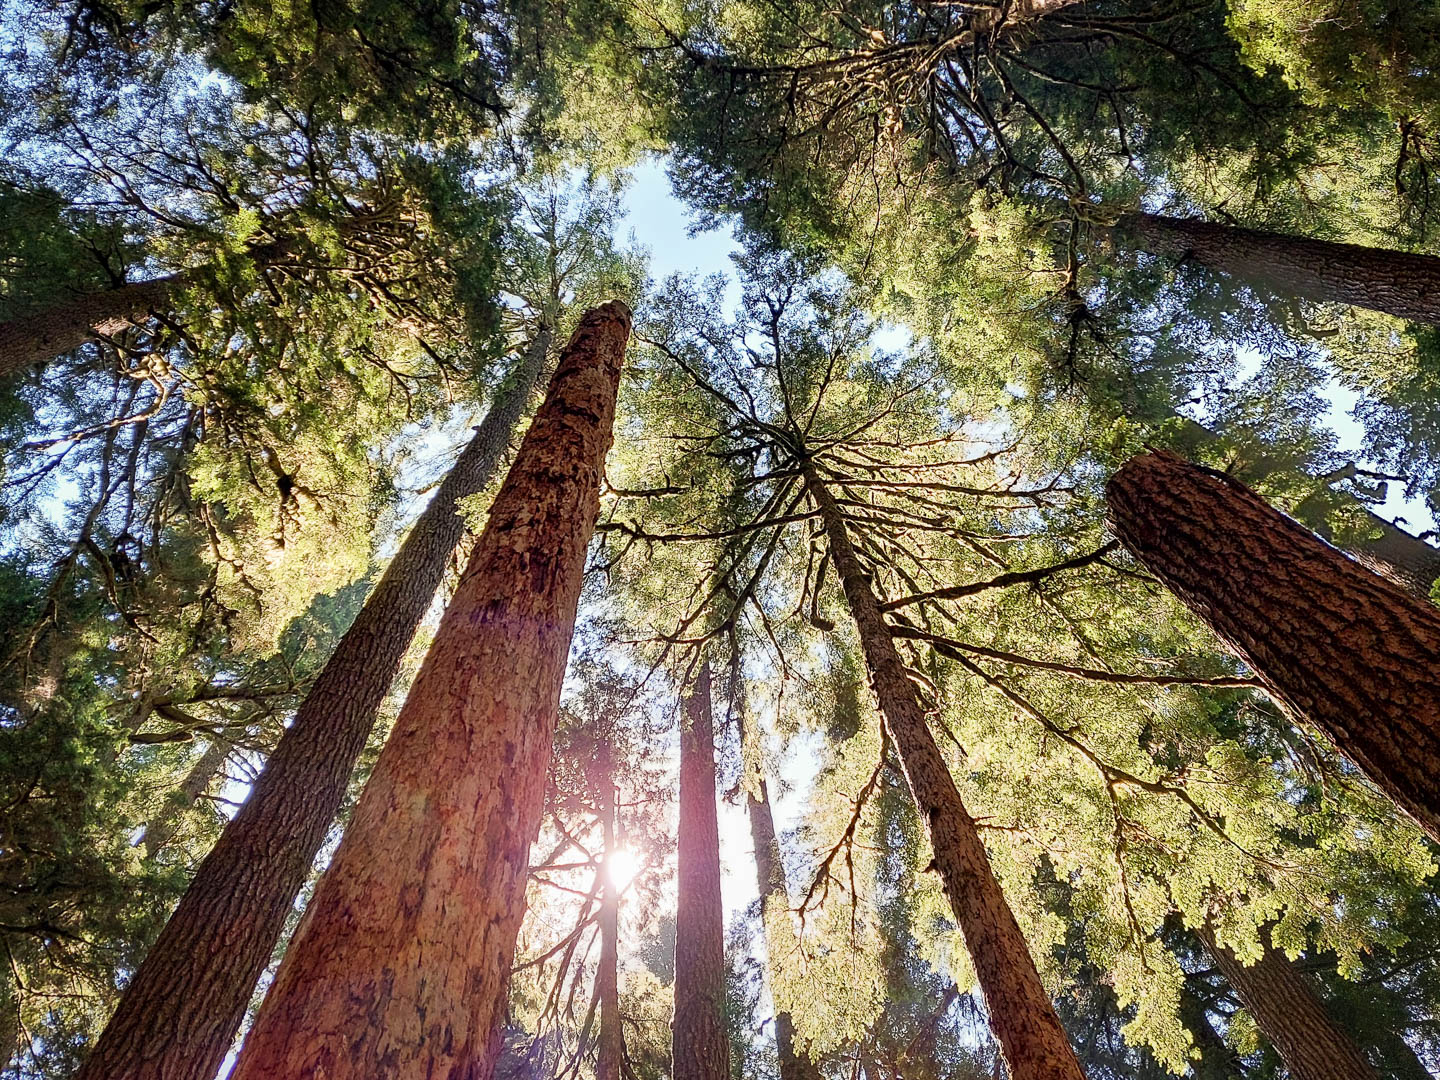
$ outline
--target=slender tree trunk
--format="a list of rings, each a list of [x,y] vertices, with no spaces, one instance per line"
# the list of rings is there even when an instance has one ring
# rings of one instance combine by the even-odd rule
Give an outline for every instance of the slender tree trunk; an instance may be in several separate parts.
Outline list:
[[[1350,1037],[1331,1019],[1307,979],[1288,959],[1267,945],[1261,959],[1247,967],[1229,948],[1219,945],[1208,927],[1198,933],[1218,968],[1279,1054],[1294,1080],[1379,1080],[1379,1076]]]
[[[586,313],[560,360],[546,398],[522,444],[436,636],[330,866],[321,881],[248,1036],[233,1074],[234,1080],[273,1080],[289,1077],[488,1080],[497,1055],[515,941],[523,912],[531,844],[538,833],[558,702],[613,423],[616,394],[631,318],[618,300]]]
[[[232,1043],[289,912],[342,801],[355,764],[416,629],[431,604],[464,528],[456,500],[484,489],[498,464],[544,359],[550,331],[543,327],[527,352],[519,379],[494,405],[406,539],[306,697],[241,809],[226,827],[135,976],[77,1080],[211,1080]]]
[[[1429,600],[1431,586],[1440,576],[1440,550],[1374,513],[1352,495],[1331,489],[1329,496],[1365,518],[1367,536],[1352,539],[1344,545],[1337,545],[1360,564],[1424,599]],[[1317,493],[1302,500],[1293,510],[1293,516],[1329,542],[1336,543],[1327,512],[1327,500]],[[1185,454],[1193,454],[1205,445],[1214,443],[1220,437],[1199,423],[1176,414],[1183,424],[1179,447]],[[1236,477],[1247,483],[1263,481],[1272,471],[1264,460],[1257,462],[1242,462],[1232,471]],[[1351,466],[1332,476],[1315,478],[1318,484],[1329,485],[1354,474]]]
[[[1138,212],[1121,217],[1116,230],[1155,253],[1179,255],[1279,293],[1358,306],[1421,322],[1440,323],[1440,258],[1187,219]]]
[[[1197,467],[1167,452],[1134,457],[1109,481],[1107,498],[1112,526],[1124,545],[1258,674],[1275,700],[1296,717],[1310,720],[1435,839],[1440,840],[1440,681],[1440,611],[1351,561],[1228,476]]]
[[[1187,988],[1182,988],[1180,1000],[1180,1018],[1190,1033],[1200,1058],[1191,1062],[1191,1074],[1194,1080],[1237,1080],[1245,1074],[1237,1052],[1227,1044],[1211,1023],[1202,1000]]]
[[[596,996],[599,1008],[600,1020],[594,1080],[621,1080],[624,1048],[618,984],[618,924],[620,887],[611,870],[611,860],[618,848],[616,824],[617,797],[610,754],[607,746],[603,751],[600,819],[602,828],[605,878],[598,916],[601,950],[596,977]]]
[[[928,824],[935,862],[974,965],[994,1032],[1000,1044],[1012,1080],[1083,1080],[1083,1073],[1044,987],[1019,927],[992,872],[984,845],[936,744],[905,667],[884,622],[869,578],[852,547],[842,512],[809,462],[803,468],[806,484],[824,523],[834,564],[858,630],[873,689],[917,805]]]
[[[184,816],[200,796],[206,793],[217,774],[221,771],[232,747],[218,739],[212,739],[200,757],[194,763],[176,792],[172,793],[146,827],[143,839],[146,859],[153,859],[170,841],[178,830]]]
[[[672,1063],[673,1080],[728,1080],[729,1051],[725,1017],[725,968],[710,666],[704,661],[685,697],[681,718],[678,865]]]
[[[783,926],[789,914],[790,904],[784,867],[776,833],[767,785],[763,777],[757,777],[758,793],[747,791],[747,810],[753,847],[758,891],[762,906],[762,928],[766,938],[770,969],[774,972],[780,963],[777,953],[782,943],[776,940],[777,928]],[[777,1003],[774,1020],[780,1080],[821,1080],[821,1071],[806,1053],[796,1051],[793,1017]]]
[[[189,281],[189,273],[178,273],[85,295],[39,312],[0,323],[0,377],[8,376],[29,366],[42,363],[79,347],[99,336],[111,336],[156,311],[168,311],[172,306],[172,296]]]

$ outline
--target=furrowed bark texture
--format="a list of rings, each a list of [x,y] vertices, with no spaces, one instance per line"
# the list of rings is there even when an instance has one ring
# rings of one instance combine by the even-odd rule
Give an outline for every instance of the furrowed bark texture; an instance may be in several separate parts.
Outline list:
[[[774,928],[788,918],[790,904],[784,868],[765,780],[757,777],[758,795],[747,791],[747,810],[753,847],[758,891],[762,905],[762,928],[766,936],[769,959],[772,969],[779,961],[777,955],[781,942],[770,940]],[[777,1008],[774,1020],[780,1078],[784,1080],[821,1080],[821,1071],[808,1055],[795,1049],[794,1020],[788,1011]]]
[[[1440,550],[1376,514],[1342,489],[1330,488],[1328,494],[1364,517],[1369,535],[1338,546],[1360,564],[1425,600],[1429,599],[1431,586],[1440,576]],[[1326,499],[1317,496],[1306,497],[1293,510],[1293,516],[1329,542],[1336,543],[1327,513]],[[1204,445],[1216,442],[1220,436],[1202,425],[1175,414],[1182,423],[1181,453],[1192,454]],[[1243,462],[1233,471],[1237,478],[1248,483],[1259,483],[1271,474],[1270,466],[1263,459],[1259,462]],[[1337,474],[1333,477],[1316,477],[1317,483],[1328,484],[1343,478]]]
[[[810,463],[803,467],[808,489],[822,516],[834,564],[858,630],[874,692],[918,807],[927,821],[934,859],[976,971],[994,1033],[999,1041],[1011,1080],[1082,1080],[1084,1074],[1038,975],[1022,933],[991,870],[985,848],[931,732],[913,686],[883,618],[869,580],[851,544],[842,512]]]
[[[727,1080],[729,1074],[728,1039],[725,1020],[725,968],[710,666],[704,662],[684,698],[681,721],[674,1008],[672,1027],[672,1075],[675,1080]]]
[[[1200,221],[1140,213],[1122,216],[1116,227],[1151,252],[1178,255],[1280,293],[1359,306],[1415,321],[1440,323],[1440,258]]]
[[[1275,699],[1294,716],[1311,721],[1433,837],[1440,841],[1440,680],[1440,610],[1361,567],[1264,502],[1241,483],[1165,452],[1134,457],[1110,481],[1106,493],[1112,527],[1127,548],[1255,671]]]
[[[1218,944],[1207,927],[1199,933],[1215,963],[1283,1060],[1293,1080],[1379,1080],[1379,1075],[1347,1034],[1331,1018],[1305,976],[1285,956],[1267,945],[1261,959],[1248,967],[1229,949]]]
[[[515,939],[523,909],[530,846],[538,829],[558,700],[612,426],[620,370],[630,326],[629,309],[614,301],[586,314],[561,357],[546,397],[491,508],[486,526],[331,865],[323,877],[242,1050],[234,1080],[292,1077],[484,1080],[492,1073]]]
[[[0,377],[5,377],[34,364],[42,363],[79,347],[99,336],[110,336],[157,310],[169,310],[173,293],[187,282],[188,274],[180,273],[89,294],[37,313],[0,323]]]
[[[191,885],[142,964],[76,1080],[211,1080],[229,1049],[287,917],[340,806],[356,762],[415,631],[429,607],[465,526],[455,507],[458,499],[483,490],[494,473],[543,363],[551,332],[542,328],[529,349],[512,392],[497,401],[410,532],[307,695],[245,802],[200,866]]]
[[[598,916],[601,950],[596,976],[596,990],[600,1019],[594,1080],[620,1080],[624,1053],[623,1035],[618,986],[618,921],[620,889],[610,869],[610,861],[617,849],[616,816],[617,797],[608,747],[603,750],[600,815],[605,863],[603,890]]]

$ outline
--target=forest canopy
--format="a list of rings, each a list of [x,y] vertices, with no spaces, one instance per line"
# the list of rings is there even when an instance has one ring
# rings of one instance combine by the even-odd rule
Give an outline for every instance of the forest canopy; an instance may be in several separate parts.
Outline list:
[[[1422,1080],[1440,1072],[1440,1],[1380,0],[315,0],[311,3],[0,0],[0,1076],[28,1080],[464,1077],[468,1080]]]

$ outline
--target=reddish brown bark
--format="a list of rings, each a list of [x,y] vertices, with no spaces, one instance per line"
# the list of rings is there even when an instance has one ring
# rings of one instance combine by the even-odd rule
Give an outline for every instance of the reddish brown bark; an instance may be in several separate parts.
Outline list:
[[[1333,1021],[1303,974],[1282,954],[1267,945],[1261,959],[1247,966],[1228,948],[1219,945],[1207,927],[1199,934],[1219,969],[1281,1057],[1293,1080],[1378,1080],[1379,1075],[1348,1035]]]
[[[1415,321],[1440,323],[1440,258],[1187,219],[1140,213],[1124,215],[1116,227],[1149,251],[1178,255],[1279,293],[1364,307]]]
[[[529,867],[529,849],[538,830],[560,691],[612,427],[620,371],[630,327],[630,311],[618,301],[586,313],[560,360],[545,399],[492,506],[490,517],[338,850],[320,883],[241,1052],[234,1080],[293,1077],[485,1080],[492,1074]]]
[[[594,1080],[620,1080],[623,1066],[624,1046],[618,986],[618,933],[620,886],[611,870],[610,862],[618,848],[616,820],[617,797],[609,748],[605,746],[600,752],[599,770],[601,774],[600,815],[605,865],[602,897],[597,919],[601,942],[601,951],[596,976],[596,997],[600,1019]]]
[[[1330,486],[1357,474],[1352,464],[1328,476],[1314,477],[1319,489],[1293,508],[1293,516],[1366,567],[1424,599],[1429,599],[1432,584],[1440,577],[1440,550],[1374,513],[1342,488]],[[1180,438],[1175,447],[1188,456],[1196,456],[1199,449],[1218,440],[1216,433],[1190,419],[1177,415],[1173,418],[1180,422]],[[1364,519],[1363,532],[1352,531],[1344,544],[1337,543],[1329,520],[1332,504]],[[1262,483],[1271,473],[1274,463],[1262,455],[1257,460],[1239,461],[1228,467],[1233,475],[1247,483]]]
[[[992,1028],[1001,1047],[1011,1080],[1083,1080],[1084,1074],[1042,984],[1023,935],[991,869],[983,843],[932,734],[914,688],[883,618],[869,578],[851,545],[844,516],[812,464],[804,464],[805,482],[824,523],[832,558],[858,632],[874,693],[918,807],[927,822],[937,868],[976,971]]]
[[[1440,610],[1368,571],[1274,509],[1239,482],[1164,452],[1132,458],[1109,482],[1107,498],[1112,526],[1126,547],[1256,672],[1277,702],[1298,718],[1310,720],[1436,839],[1440,841],[1440,718]]]
[[[138,971],[76,1080],[211,1080],[229,1049],[289,912],[343,799],[353,768],[415,631],[431,603],[465,527],[456,501],[487,486],[543,363],[550,332],[543,328],[527,352],[518,382],[498,400],[407,537],[307,695],[244,804],[200,866],[191,885]]]
[[[725,968],[710,666],[704,662],[683,701],[680,740],[677,904],[674,997],[672,1029],[672,1075],[675,1080],[727,1080],[730,1071],[725,1016]]]

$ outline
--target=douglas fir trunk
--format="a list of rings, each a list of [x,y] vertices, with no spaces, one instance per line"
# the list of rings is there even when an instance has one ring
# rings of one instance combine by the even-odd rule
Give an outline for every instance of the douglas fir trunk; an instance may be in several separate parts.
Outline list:
[[[1280,1055],[1293,1080],[1379,1080],[1379,1076],[1349,1036],[1331,1019],[1306,978],[1287,958],[1267,945],[1260,960],[1247,966],[1230,949],[1219,945],[1208,927],[1199,934],[1222,974]]]
[[[1319,488],[1292,509],[1293,516],[1326,540],[1336,544],[1359,563],[1427,601],[1431,586],[1440,576],[1440,550],[1376,514],[1344,489],[1330,486],[1355,474],[1352,465],[1334,474],[1314,478]],[[1173,418],[1181,422],[1181,436],[1176,445],[1182,454],[1194,457],[1204,447],[1217,441],[1220,437],[1208,428],[1177,413]],[[1328,504],[1333,503],[1347,512],[1361,517],[1365,525],[1358,535],[1354,530],[1343,545],[1333,538]],[[1240,461],[1232,470],[1239,479],[1251,484],[1261,482],[1270,475],[1271,463],[1263,455],[1256,461]]]
[[[883,618],[869,579],[851,545],[842,513],[812,465],[803,466],[807,487],[821,514],[834,563],[859,634],[874,692],[917,804],[928,825],[936,866],[964,937],[1011,1080],[1083,1080],[1084,1075],[1043,986],[1020,929],[991,870],[985,848],[934,739],[911,682]]]
[[[1440,258],[1187,219],[1140,213],[1122,216],[1116,231],[1134,238],[1140,246],[1155,253],[1178,255],[1278,293],[1369,308],[1414,321],[1440,323]]]
[[[400,548],[304,700],[246,800],[200,866],[191,885],[136,974],[77,1080],[211,1080],[229,1049],[290,910],[343,799],[353,768],[415,631],[430,605],[464,529],[456,500],[484,489],[502,456],[543,363],[551,331],[542,327],[526,354],[518,379],[496,402]]]
[[[725,1019],[725,967],[710,667],[703,662],[685,698],[681,718],[676,938],[672,1048],[672,1080],[728,1080],[729,1050]]]
[[[486,526],[333,860],[322,878],[240,1055],[233,1080],[272,1080],[294,1077],[484,1080],[492,1074],[529,868],[529,850],[539,826],[559,696],[612,427],[620,371],[630,327],[630,311],[618,301],[586,313],[560,360],[545,399],[491,508]]]
[[[1440,840],[1440,684],[1440,610],[1358,565],[1270,506],[1237,481],[1163,452],[1134,457],[1111,479],[1106,493],[1112,527],[1125,546],[1253,669],[1279,703],[1297,717],[1310,720],[1436,839]]]

